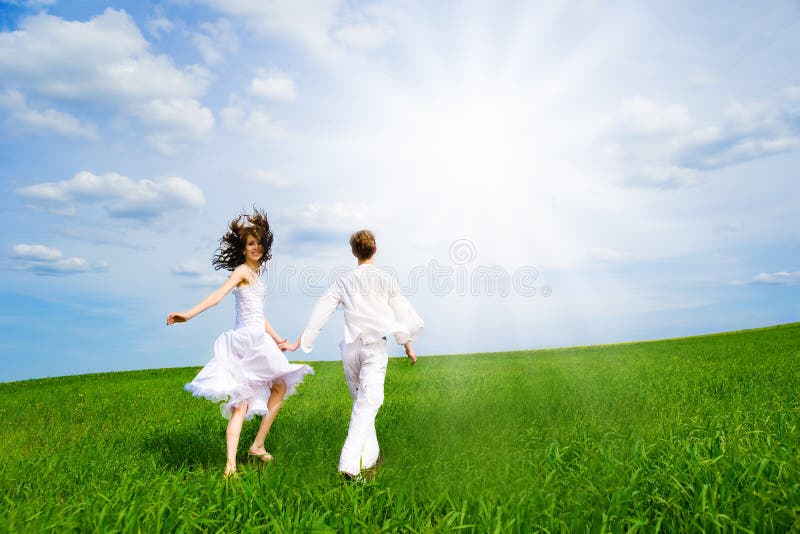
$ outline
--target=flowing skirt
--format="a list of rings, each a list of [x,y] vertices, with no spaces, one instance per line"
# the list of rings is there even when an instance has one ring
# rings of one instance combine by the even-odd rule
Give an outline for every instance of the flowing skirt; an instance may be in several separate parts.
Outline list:
[[[286,396],[291,395],[307,374],[313,374],[313,369],[308,365],[290,363],[272,338],[267,334],[262,326],[246,326],[223,332],[214,343],[214,356],[185,388],[195,396],[222,403],[220,407],[222,415],[226,418],[230,418],[233,408],[244,402],[248,404],[246,419],[251,419],[255,414],[268,415],[267,403],[272,385],[283,380],[287,387]]]

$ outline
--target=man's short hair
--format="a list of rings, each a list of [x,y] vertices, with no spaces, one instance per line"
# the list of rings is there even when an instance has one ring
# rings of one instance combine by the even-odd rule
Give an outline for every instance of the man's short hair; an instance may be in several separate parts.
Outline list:
[[[353,254],[360,260],[366,260],[370,258],[375,254],[376,248],[375,235],[369,230],[364,229],[353,233],[350,238],[350,243]]]

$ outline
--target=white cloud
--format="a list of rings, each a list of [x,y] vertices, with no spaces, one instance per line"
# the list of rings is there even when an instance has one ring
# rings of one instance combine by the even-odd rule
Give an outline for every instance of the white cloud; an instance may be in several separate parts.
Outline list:
[[[183,148],[188,142],[201,140],[207,137],[213,129],[215,122],[210,110],[202,106],[195,99],[172,99],[168,100],[154,99],[140,107],[142,120],[156,127],[154,131],[148,138],[152,146],[162,153],[168,155],[173,154]]]
[[[289,180],[274,171],[258,169],[250,169],[244,173],[243,179],[250,182],[271,186],[275,188],[282,189],[289,187],[291,185]]]
[[[591,260],[603,263],[618,263],[628,261],[634,258],[632,255],[626,252],[609,248],[596,248],[591,250],[589,256]]]
[[[196,260],[188,260],[174,266],[171,270],[172,273],[179,276],[195,276],[203,274],[208,271],[208,266]]]
[[[720,82],[717,76],[712,73],[708,71],[698,71],[689,77],[688,81],[692,84],[699,87],[710,87],[717,86]]]
[[[227,129],[232,130],[240,127],[243,122],[246,113],[244,107],[239,104],[231,104],[231,105],[224,107],[219,113],[223,126]]]
[[[363,203],[341,201],[328,203],[324,202],[315,202],[307,204],[298,212],[293,212],[291,215],[297,226],[306,229],[311,229],[345,231],[352,231],[355,227],[365,223],[375,214]]]
[[[723,114],[724,118],[732,125],[740,127],[751,128],[755,123],[759,123],[763,124],[771,122],[770,111],[768,107],[762,103],[754,103],[746,104],[736,101],[732,101],[725,108]]]
[[[290,0],[275,0],[268,2],[257,0],[240,0],[233,2],[226,0],[203,0],[206,4],[225,14],[236,17],[254,33],[263,37],[279,39],[303,47],[314,55],[326,58],[340,56],[345,48],[365,50],[379,48],[392,38],[394,31],[388,22],[394,13],[386,6],[376,3],[360,6],[341,0],[319,0],[309,3]]]
[[[97,204],[102,206],[110,216],[144,219],[156,217],[175,210],[202,207],[205,203],[205,198],[201,189],[192,183],[180,177],[171,177],[154,180],[143,180],[135,181],[127,177],[113,173],[98,176],[85,171],[76,174],[71,180],[41,183],[17,189],[17,193],[25,197],[39,202],[52,211],[59,213],[76,213],[75,204]]]
[[[240,0],[233,2],[226,0],[204,0],[206,4],[225,14],[238,17],[249,29],[258,35],[276,37],[294,44],[298,44],[318,55],[327,55],[334,51],[335,46],[328,32],[337,23],[337,13],[340,8],[341,0],[318,0],[314,2],[297,2],[293,0],[275,0],[267,2],[260,0]]]
[[[789,151],[800,147],[800,137],[778,137],[770,138],[748,137],[735,142],[731,142],[727,148],[715,152],[711,152],[694,163],[702,168],[718,168],[745,161]],[[721,140],[722,144],[727,140]]]
[[[9,110],[9,118],[16,133],[21,131],[49,135],[56,135],[93,140],[97,138],[96,127],[92,124],[82,122],[71,114],[53,109],[35,109],[30,107],[21,92],[14,90],[8,90],[5,95],[0,95],[0,106]]]
[[[677,152],[691,135],[694,121],[686,107],[680,104],[662,104],[638,95],[624,100],[615,118],[613,136],[614,140],[613,149],[617,156],[620,168],[619,174],[621,185],[639,187],[665,189],[679,188],[693,185],[699,180],[696,170],[679,165],[673,161]]]
[[[64,256],[60,250],[43,245],[19,244],[13,246],[12,249],[16,258],[43,261],[56,260]]]
[[[164,17],[159,17],[154,19],[149,19],[146,23],[147,30],[153,37],[160,38],[164,34],[171,32],[175,26],[173,22]]]
[[[8,90],[4,93],[0,93],[0,108],[13,109],[18,109],[27,107],[25,96],[21,92],[14,90]]]
[[[392,30],[385,24],[362,21],[346,24],[334,30],[333,35],[339,41],[351,47],[369,50],[379,48],[389,41],[392,36]]]
[[[708,127],[692,132],[687,138],[686,143],[674,154],[674,161],[682,166],[700,169],[715,169],[800,148],[800,130],[797,126],[798,115],[789,110],[785,109],[781,102],[764,103],[760,102],[744,103],[733,101],[724,109],[722,125]]]
[[[51,15],[41,14],[22,19],[16,31],[0,33],[0,86],[105,116],[109,111],[140,118],[146,126],[158,128],[163,124],[149,121],[148,110],[160,102],[190,102],[195,108],[204,109],[196,99],[205,92],[209,79],[208,71],[194,66],[177,69],[169,56],[154,54],[133,20],[126,12],[109,9],[85,22],[69,21]],[[175,141],[180,135],[167,124],[167,136]],[[51,115],[45,118],[64,124],[64,117]],[[180,141],[194,140],[193,133],[187,138]]]
[[[661,105],[639,96],[623,101],[616,125],[614,150],[620,163],[622,182],[628,185],[663,188],[680,188],[698,184],[703,171],[717,169],[760,158],[800,149],[800,114],[784,101],[740,103],[734,100],[724,108],[718,124],[696,126],[686,107],[677,104]],[[783,99],[789,99],[790,95],[784,91]]]
[[[213,272],[209,264],[194,260],[188,260],[174,266],[171,270],[173,274],[186,280],[186,285],[192,287],[216,287],[224,283],[228,276]]]
[[[205,91],[207,81],[187,70],[177,70],[167,55],[154,55],[134,22],[127,13],[109,8],[87,22],[68,21],[51,15],[41,14],[23,19],[17,31],[0,33],[0,73],[35,92],[48,97],[92,103],[97,99],[111,103],[117,103],[169,97],[197,97]]]
[[[275,119],[264,109],[235,94],[230,94],[229,99],[229,105],[220,110],[219,114],[223,127],[231,132],[246,133],[257,138],[285,138],[288,134],[284,124],[280,121]]]
[[[277,138],[285,137],[287,133],[282,123],[272,118],[266,111],[259,109],[254,109],[247,117],[244,122],[244,128],[253,135],[258,137]]]
[[[775,285],[794,285],[800,283],[800,271],[791,272],[779,271],[781,272],[767,273],[761,273],[753,277],[753,282],[758,284]]]
[[[283,138],[287,136],[287,131],[282,123],[272,118],[268,112],[260,108],[247,107],[244,103],[238,102],[225,107],[220,112],[220,116],[224,127],[229,130],[234,131],[244,131],[256,137],[265,138]]]
[[[93,266],[85,259],[78,257],[64,257],[62,251],[58,249],[39,244],[17,244],[12,247],[13,257],[20,261],[17,265],[20,269],[33,272],[40,275],[54,275],[104,271],[108,268],[105,261]]]
[[[329,255],[334,250],[340,253],[342,244],[347,242],[348,236],[354,231],[364,227],[370,226],[374,227],[375,222],[389,215],[377,212],[366,205],[358,202],[312,202],[297,210],[286,210],[281,214],[282,218],[292,221],[291,229],[287,240],[292,244],[293,253],[300,256],[311,256],[316,257]]]
[[[257,72],[257,77],[252,80],[250,84],[249,90],[251,94],[264,98],[277,100],[292,101],[296,99],[296,92],[294,82],[287,74],[277,69],[272,69],[268,71],[261,69]]]
[[[239,40],[230,22],[226,19],[220,19],[215,22],[205,22],[199,25],[199,31],[191,33],[191,37],[193,42],[200,52],[205,62],[210,65],[214,65],[222,62],[226,54],[234,52],[239,48]]]
[[[790,100],[800,100],[800,84],[795,86],[791,86],[784,88],[783,93],[784,97]]]
[[[51,109],[41,110],[27,109],[12,113],[11,117],[12,121],[20,124],[27,128],[37,132],[53,133],[69,137],[74,137],[92,140],[96,139],[96,129],[91,125],[85,124],[70,114]]]
[[[716,230],[723,233],[737,233],[741,232],[744,228],[743,224],[739,222],[724,222],[726,223],[718,224],[715,228]]]
[[[631,173],[626,180],[627,184],[666,189],[671,189],[684,187],[695,185],[699,180],[698,172],[693,169],[683,168],[671,165],[666,165],[661,167],[645,165]]]
[[[652,134],[669,133],[684,130],[692,125],[692,120],[687,109],[683,106],[678,104],[660,104],[638,95],[627,99],[623,103],[620,118],[622,128],[638,134]]]

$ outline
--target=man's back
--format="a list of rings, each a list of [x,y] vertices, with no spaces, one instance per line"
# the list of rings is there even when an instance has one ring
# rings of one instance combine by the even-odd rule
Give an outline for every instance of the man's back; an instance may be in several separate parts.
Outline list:
[[[349,344],[359,339],[368,344],[389,335],[393,335],[398,343],[403,344],[416,338],[423,328],[423,322],[405,298],[400,294],[398,284],[394,276],[370,263],[364,263],[337,279],[319,300],[313,310],[307,327],[302,336],[303,351],[310,352],[319,331],[338,305],[341,304],[344,311],[344,341]]]

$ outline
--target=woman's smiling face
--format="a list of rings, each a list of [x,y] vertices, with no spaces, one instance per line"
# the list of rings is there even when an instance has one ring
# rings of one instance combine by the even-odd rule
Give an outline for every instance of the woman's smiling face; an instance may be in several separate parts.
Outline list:
[[[256,237],[252,235],[248,235],[246,242],[244,251],[245,259],[249,261],[257,263],[261,258],[263,254],[263,247],[259,241]]]

